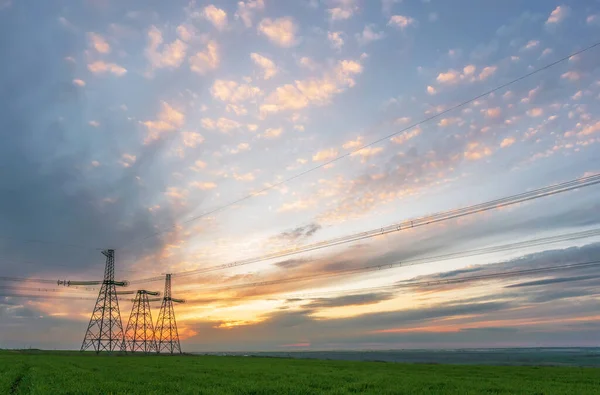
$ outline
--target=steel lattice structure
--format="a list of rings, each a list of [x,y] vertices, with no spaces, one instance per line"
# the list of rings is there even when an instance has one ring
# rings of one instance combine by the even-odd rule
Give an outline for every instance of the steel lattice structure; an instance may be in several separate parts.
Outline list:
[[[185,300],[172,298],[171,293],[171,274],[166,274],[165,285],[165,289],[159,314],[155,332],[157,336],[157,344],[158,352],[181,353],[181,350],[173,303],[185,303]]]
[[[116,286],[124,286],[128,284],[124,282],[115,282],[114,277],[115,267],[114,250],[110,249],[101,252],[106,256],[106,264],[104,277],[94,309],[81,347],[81,351],[85,351],[91,347],[98,353],[102,351],[112,352],[115,351],[126,351],[125,347],[122,324],[116,290]]]
[[[156,342],[153,322],[151,312],[149,295],[157,296],[161,293],[144,290],[138,290],[135,297],[125,333],[125,346],[127,351],[136,352],[142,352],[146,353],[158,351]]]

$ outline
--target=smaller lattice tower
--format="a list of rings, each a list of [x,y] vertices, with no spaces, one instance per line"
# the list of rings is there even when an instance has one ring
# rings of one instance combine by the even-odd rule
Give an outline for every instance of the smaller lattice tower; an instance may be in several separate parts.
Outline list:
[[[162,300],[162,304],[159,312],[158,319],[155,329],[158,353],[167,352],[172,354],[177,353],[181,353],[181,349],[179,339],[173,303],[185,303],[185,300],[172,298],[171,289],[171,274],[166,274],[165,285],[165,289]]]
[[[115,268],[115,251],[112,249],[102,251],[102,254],[106,256],[106,263],[104,276],[96,303],[82,344],[81,351],[84,351],[91,347],[98,353],[102,351],[126,351],[125,348],[122,324],[117,295],[116,286],[127,286],[127,282],[119,282],[114,280]]]
[[[161,292],[156,292],[144,290],[138,290],[135,297],[125,333],[125,343],[127,351],[148,353],[153,352],[157,352],[157,347],[155,339],[155,333],[152,319],[149,296],[159,296]],[[152,301],[158,301],[162,299],[152,299]]]

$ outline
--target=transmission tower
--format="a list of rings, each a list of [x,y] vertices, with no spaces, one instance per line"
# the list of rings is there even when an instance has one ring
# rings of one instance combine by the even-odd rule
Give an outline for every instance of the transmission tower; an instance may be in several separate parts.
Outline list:
[[[116,282],[114,279],[115,265],[114,256],[114,250],[111,249],[102,251],[102,254],[106,256],[106,264],[104,276],[97,300],[80,350],[84,351],[91,347],[98,353],[101,351],[126,351],[123,335],[123,331],[118,302],[116,286],[126,286],[127,282]]]
[[[158,353],[165,351],[173,354],[176,352],[181,353],[181,350],[173,305],[173,302],[178,303],[185,303],[185,300],[172,298],[171,293],[171,274],[166,274],[165,285],[165,289],[156,327]]]
[[[159,296],[161,292],[155,292],[144,290],[138,290],[135,297],[125,333],[125,346],[127,350],[133,352],[140,351],[146,353],[158,351],[155,339],[155,333],[151,313],[149,295],[154,296]],[[152,299],[152,301],[158,301],[162,299]]]

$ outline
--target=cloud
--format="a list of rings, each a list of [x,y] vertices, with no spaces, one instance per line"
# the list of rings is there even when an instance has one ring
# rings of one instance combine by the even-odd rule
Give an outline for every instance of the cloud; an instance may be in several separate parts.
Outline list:
[[[263,19],[258,26],[258,31],[265,36],[272,42],[279,46],[288,48],[294,46],[299,42],[296,36],[298,28],[294,21],[291,17],[282,17],[274,20],[267,18]]]
[[[359,136],[354,140],[352,140],[348,141],[341,146],[345,149],[355,149],[363,145],[364,144],[363,139],[363,138]]]
[[[221,117],[215,120],[210,118],[201,118],[201,124],[203,128],[210,130],[214,130],[216,129],[223,133],[228,133],[233,130],[241,128],[243,126],[238,122],[227,118]]]
[[[484,67],[477,77],[475,74],[476,70],[476,66],[469,64],[463,68],[463,72],[462,73],[454,69],[450,69],[446,72],[440,72],[436,78],[436,81],[441,84],[450,85],[456,84],[462,81],[472,82],[485,80],[494,74],[497,70],[497,66],[490,66]]]
[[[435,95],[437,92],[435,88],[431,86],[427,86],[427,93],[431,95]]]
[[[110,46],[104,37],[96,33],[90,32],[92,33],[88,33],[88,39],[90,46],[96,50],[98,52],[104,54],[110,53],[111,50]]]
[[[126,168],[131,166],[136,162],[137,158],[136,156],[131,154],[126,153],[121,156],[120,164],[124,167],[126,167]]]
[[[148,40],[148,45],[145,50],[146,57],[150,62],[151,66],[156,69],[165,68],[177,68],[181,65],[185,58],[188,45],[180,39],[177,39],[169,44],[163,44],[164,41],[162,33],[154,24],[147,32]]]
[[[26,243],[2,240],[3,254],[7,261],[28,261],[29,265],[2,265],[5,276],[31,277],[85,278],[104,268],[104,257],[95,249],[127,243],[144,235],[153,234],[156,228],[172,222],[172,212],[166,211],[156,215],[147,211],[148,196],[163,198],[162,189],[153,183],[142,190],[135,176],[161,178],[166,175],[158,152],[162,145],[142,146],[136,138],[137,132],[135,123],[123,121],[118,107],[126,95],[120,89],[122,84],[104,81],[87,81],[94,89],[94,97],[105,97],[98,102],[100,107],[90,106],[89,100],[72,81],[81,76],[74,73],[113,73],[124,76],[125,68],[104,62],[87,62],[83,59],[96,54],[80,54],[76,63],[66,59],[87,45],[87,37],[66,32],[56,21],[56,12],[65,12],[56,4],[44,3],[44,12],[27,13],[28,18],[9,18],[0,23],[0,35],[14,34],[16,41],[10,45],[1,45],[3,59],[43,59],[43,66],[31,68],[17,61],[9,66],[1,61],[0,85],[11,91],[11,101],[3,97],[0,109],[0,130],[20,130],[5,138],[0,150],[4,165],[16,170],[3,175],[3,185],[12,192],[0,196],[2,216],[1,234],[9,234],[16,239],[34,239],[68,243],[81,248],[48,244]],[[77,328],[81,324],[80,313],[88,314],[86,302],[65,304],[58,300],[49,303],[40,301],[31,304],[68,313],[68,317],[55,319],[44,313],[36,315],[45,317],[32,325],[44,337],[49,336],[60,344],[71,326]],[[120,268],[131,265],[131,257],[149,254],[162,248],[166,235],[160,235],[119,254]],[[100,117],[106,127],[99,142],[98,130],[83,134],[90,116]],[[0,319],[0,342],[6,343],[10,325],[19,324],[3,315]],[[120,166],[121,155],[125,152],[136,156],[136,163],[128,168]],[[119,203],[103,204],[105,197]],[[93,161],[99,162],[101,166],[90,168]],[[149,161],[153,169],[148,171]]]
[[[479,80],[481,81],[485,80],[491,76],[496,73],[497,67],[495,66],[487,66],[489,67],[485,67],[479,75]]]
[[[228,112],[232,112],[239,116],[242,115],[246,115],[248,112],[246,108],[242,105],[237,105],[229,103],[229,104],[226,105],[226,111]]]
[[[548,18],[546,22],[546,25],[554,25],[558,24],[564,20],[569,14],[570,13],[570,9],[569,7],[564,5],[560,5],[555,8],[551,13]]]
[[[233,155],[238,154],[238,153],[250,150],[250,145],[247,143],[240,143],[234,148],[229,150],[229,153]]]
[[[147,127],[148,131],[144,144],[148,144],[159,139],[163,133],[174,131],[182,127],[185,121],[185,115],[172,107],[164,101],[161,101],[161,110],[157,116],[157,120],[153,121],[146,121],[142,123]]]
[[[80,79],[75,79],[72,81],[74,85],[81,87],[85,86],[86,85],[85,81],[84,81]]]
[[[388,25],[391,26],[404,30],[407,27],[416,25],[416,21],[412,18],[407,16],[399,15],[392,15],[388,21]]]
[[[460,80],[461,74],[455,70],[451,69],[446,72],[439,73],[436,79],[438,83],[447,84],[452,84],[457,82]]]
[[[239,174],[235,173],[233,174],[233,178],[238,181],[248,182],[253,181],[254,181],[255,177],[253,173],[249,172],[244,174]]]
[[[332,2],[335,6],[331,8],[327,9],[331,21],[345,20],[351,18],[358,9],[358,5],[356,4],[356,0],[332,0]]]
[[[227,13],[223,10],[214,6],[215,5],[209,5],[204,8],[202,12],[202,16],[211,23],[219,30],[223,30],[227,27],[228,21],[227,17]]]
[[[89,71],[95,74],[103,74],[108,72],[120,77],[126,74],[127,70],[121,66],[114,63],[106,63],[102,61],[95,61],[95,62],[88,64],[87,67]]]
[[[220,62],[218,46],[216,42],[211,40],[207,44],[205,51],[199,51],[194,55],[189,58],[190,68],[193,71],[199,74],[204,75],[209,71],[214,70],[218,67]]]
[[[530,40],[520,49],[523,50],[529,50],[538,47],[540,43],[540,41],[536,40]]]
[[[586,19],[586,23],[589,25],[599,24],[597,23],[600,21],[600,17],[598,15],[594,14],[595,15],[589,15]]]
[[[263,72],[263,77],[266,81],[271,78],[277,74],[278,69],[274,62],[270,59],[259,54],[255,53],[251,53],[251,58],[255,64],[262,68]]]
[[[320,151],[313,155],[312,160],[315,162],[319,162],[328,161],[338,156],[338,152],[335,148],[331,148],[329,149]]]
[[[421,134],[421,129],[417,127],[410,130],[402,133],[391,138],[390,140],[395,143],[398,144],[403,144],[415,137],[416,137]]]
[[[269,94],[260,108],[261,113],[265,115],[270,113],[274,113],[286,110],[298,110],[306,107],[311,104],[322,105],[328,104],[334,96],[355,85],[354,76],[362,73],[363,69],[361,64],[355,61],[349,60],[340,60],[332,70],[327,71],[323,77],[319,78],[311,78],[304,80],[296,80],[294,84],[288,84],[279,87]]]
[[[370,158],[382,152],[385,149],[382,147],[366,147],[364,148],[363,148],[358,151],[352,153],[351,156],[356,156],[361,157],[361,162],[364,163]]]
[[[196,147],[204,142],[204,138],[201,134],[194,132],[186,131],[182,133],[183,144],[187,147],[192,148],[196,148]]]
[[[178,35],[183,41],[188,42],[193,38],[195,34],[195,30],[193,26],[188,24],[182,24],[178,26],[176,30]]]
[[[492,153],[490,148],[482,145],[479,143],[475,142],[473,143],[469,143],[464,154],[465,159],[473,161],[478,160],[491,155]]]
[[[239,1],[238,4],[237,10],[235,14],[235,19],[242,19],[245,26],[249,28],[252,27],[252,19],[255,12],[264,9],[264,0],[250,0],[246,1]]]
[[[190,183],[190,186],[201,190],[209,190],[214,189],[218,186],[213,182],[206,182],[194,181]]]
[[[300,66],[312,71],[316,70],[318,67],[317,63],[315,61],[308,57],[305,56],[301,58],[299,62]]]
[[[211,88],[211,95],[215,98],[225,102],[237,103],[249,100],[255,98],[261,94],[261,90],[257,87],[252,86],[248,84],[240,84],[234,81],[216,79]]]
[[[486,110],[486,116],[490,118],[499,118],[502,113],[501,109],[498,107],[493,107],[495,108],[490,108]]]
[[[531,117],[537,117],[542,116],[544,112],[542,108],[534,108],[527,110],[527,115]]]
[[[269,128],[264,132],[262,136],[266,138],[271,139],[279,137],[282,134],[283,130],[282,128]]]
[[[395,295],[392,293],[386,292],[374,293],[368,293],[353,295],[349,295],[327,298],[318,298],[314,299],[309,303],[303,305],[303,308],[313,309],[337,307],[352,306],[376,304],[382,301],[393,299]]]
[[[297,227],[293,229],[282,232],[278,235],[272,238],[280,240],[287,242],[297,242],[309,238],[315,234],[322,229],[321,225],[315,222],[313,222],[306,225]],[[286,263],[278,262],[277,265],[281,267],[287,267],[291,266],[289,261]]]
[[[94,120],[90,121],[89,120],[88,124],[93,127],[97,127],[96,128],[100,126],[100,123],[98,121]]]
[[[341,50],[342,46],[344,45],[343,32],[339,31],[331,32],[330,30],[328,33],[328,39],[330,43],[331,47],[337,50]]]
[[[501,148],[505,148],[509,147],[514,144],[515,140],[515,138],[513,137],[507,137],[502,140],[501,145],[500,143]]]
[[[194,165],[190,167],[190,169],[196,172],[201,171],[199,170],[205,169],[207,165],[206,162],[205,162],[201,160],[196,160],[194,163]]]
[[[566,79],[570,81],[577,81],[581,79],[581,74],[575,71],[570,71],[563,73],[561,76],[561,78]]]
[[[597,122],[593,124],[584,126],[582,130],[578,133],[578,136],[587,136],[595,133],[600,132],[600,121]]]
[[[366,45],[374,41],[380,40],[385,37],[385,33],[382,31],[376,32],[373,30],[375,26],[373,23],[369,25],[365,26],[362,33],[357,33],[356,36],[357,42],[361,45]]]
[[[282,204],[277,211],[280,212],[301,211],[315,206],[316,202],[314,199],[298,199],[292,202]]]
[[[438,122],[438,126],[442,127],[446,127],[451,125],[459,123],[462,121],[460,118],[456,117],[452,117],[450,118],[444,118],[439,121],[441,122]]]

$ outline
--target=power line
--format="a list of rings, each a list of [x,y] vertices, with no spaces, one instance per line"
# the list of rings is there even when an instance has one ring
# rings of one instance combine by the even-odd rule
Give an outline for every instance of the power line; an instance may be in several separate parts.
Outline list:
[[[364,149],[370,147],[406,131],[438,118],[448,113],[463,107],[493,93],[548,69],[568,60],[572,57],[583,53],[595,48],[600,45],[600,41],[595,43],[580,50],[572,53],[544,66],[519,77],[451,107],[445,110],[432,115],[390,134],[373,141],[358,148],[338,156],[330,160],[299,173],[295,175],[273,184],[216,208],[182,222],[181,224],[186,224],[224,210],[249,199],[294,180],[314,171],[325,167],[344,158],[351,156]],[[129,245],[157,236],[165,232],[167,230],[162,230],[137,240],[132,241]],[[172,225],[166,229],[170,229],[178,225]],[[122,249],[128,244],[124,244],[119,248]]]
[[[294,282],[299,282],[317,279],[341,276],[373,271],[377,271],[402,267],[412,266],[455,259],[526,248],[598,236],[600,236],[600,228],[591,230],[560,235],[495,246],[480,248],[445,254],[402,261],[397,261],[387,264],[372,265],[355,268],[344,269],[323,273],[291,277],[268,281],[256,282],[227,286],[203,287],[202,290],[220,291],[276,285]]]
[[[286,295],[285,299],[295,299],[300,298],[309,299],[342,293],[343,295],[356,294],[378,291],[396,291],[406,288],[433,287],[443,285],[447,285],[494,279],[502,279],[527,275],[558,271],[569,269],[575,270],[593,267],[600,267],[600,261],[585,262],[529,269],[516,270],[486,274],[482,275],[460,277],[448,279],[429,280],[421,281],[413,281],[409,280],[391,285],[374,287],[369,287],[346,290],[327,291],[311,293]],[[232,297],[225,300],[251,300],[266,299],[263,297],[254,298],[250,297]],[[187,303],[209,302],[214,301],[219,299],[211,299],[190,299]],[[272,300],[277,298],[268,298]]]
[[[339,245],[422,226],[458,218],[516,204],[589,186],[600,184],[600,174],[596,174],[518,194],[458,209],[438,213],[405,221],[388,226],[324,241],[301,246],[231,263],[177,273],[173,273],[173,276],[182,277],[242,266],[271,259],[279,258]],[[163,280],[161,276],[131,281],[131,284],[136,284]]]

